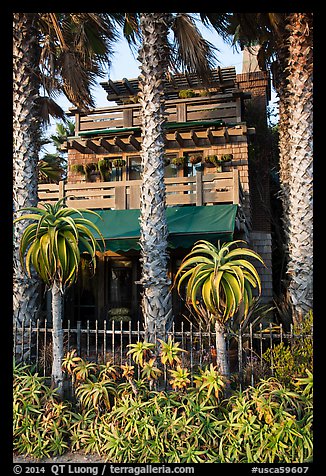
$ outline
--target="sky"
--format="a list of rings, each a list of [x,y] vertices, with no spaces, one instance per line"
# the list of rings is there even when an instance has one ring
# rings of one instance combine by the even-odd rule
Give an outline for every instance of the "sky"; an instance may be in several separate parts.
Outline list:
[[[139,63],[133,54],[126,40],[122,37],[115,45],[115,52],[112,57],[111,66],[106,77],[100,78],[96,86],[92,91],[95,103],[95,107],[99,108],[114,105],[114,102],[109,102],[106,97],[106,92],[99,82],[104,82],[110,79],[114,81],[120,80],[124,78],[130,79],[135,78],[140,74]],[[234,66],[238,75],[242,70],[243,53],[237,50],[223,41],[215,31],[200,24],[199,28],[205,39],[214,45],[218,50],[216,54],[219,66],[224,67]],[[57,100],[61,107],[66,111],[73,105],[62,94]],[[55,121],[51,121],[51,124],[46,132],[46,136],[53,134],[55,131]],[[276,99],[275,94],[272,90],[272,99],[270,106],[274,106]],[[46,146],[46,152],[52,153],[55,152],[51,145]]]

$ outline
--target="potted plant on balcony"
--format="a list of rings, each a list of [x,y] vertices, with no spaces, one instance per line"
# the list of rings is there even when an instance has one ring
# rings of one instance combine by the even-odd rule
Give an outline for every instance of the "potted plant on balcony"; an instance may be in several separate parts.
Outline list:
[[[123,159],[119,158],[112,160],[112,165],[117,168],[119,168],[120,166],[120,168],[125,166],[126,165],[126,161]]]
[[[203,169],[203,165],[202,160],[203,158],[201,154],[196,154],[189,156],[189,160],[190,164],[194,166],[196,170],[201,170]]]
[[[224,166],[225,165],[230,165],[233,159],[233,154],[229,153],[230,154],[225,154],[221,155],[221,160]]]
[[[189,162],[194,165],[201,163],[202,159],[202,155],[194,154],[196,155],[193,155],[189,156]]]
[[[101,178],[101,181],[105,182],[110,180],[110,178],[112,171],[112,166],[109,160],[107,159],[101,159],[100,161],[99,159],[97,166],[98,166],[98,170]]]
[[[225,154],[220,157],[220,158],[216,155],[210,155],[206,157],[205,158],[205,165],[208,167],[216,167],[216,171],[218,172],[222,172],[223,170],[223,165],[227,165],[231,163],[232,154]]]
[[[187,157],[183,156],[179,156],[181,157],[176,157],[172,158],[171,163],[171,167],[176,168],[182,168],[186,165],[188,161]]]
[[[71,171],[85,176],[85,180],[87,181],[91,181],[91,175],[98,170],[98,166],[97,163],[91,162],[90,163],[82,164],[73,164],[71,168]]]
[[[194,90],[190,89],[182,89],[184,90],[180,90],[178,94],[179,98],[181,98],[181,99],[194,97],[196,96],[196,92]]]
[[[204,165],[209,168],[211,168],[216,167],[216,168],[220,165],[219,160],[217,155],[209,155],[204,158]]]

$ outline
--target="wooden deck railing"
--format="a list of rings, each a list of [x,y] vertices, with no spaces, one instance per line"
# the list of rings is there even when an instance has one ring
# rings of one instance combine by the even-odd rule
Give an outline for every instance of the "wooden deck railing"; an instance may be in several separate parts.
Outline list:
[[[188,99],[168,100],[165,103],[165,111],[167,118],[167,122],[177,122],[200,121],[215,119],[216,120],[222,120],[228,123],[241,123],[241,98],[231,93],[216,96],[187,98]],[[127,128],[141,125],[141,115],[140,105],[136,103],[117,106],[94,109],[90,114],[83,114],[74,108],[70,108],[70,115],[75,115],[75,132],[76,136],[85,132],[116,128]]]
[[[130,181],[83,183],[76,184],[61,182],[57,184],[39,184],[39,202],[53,202],[63,197],[67,197],[66,205],[76,208],[101,209],[136,209],[140,207],[140,192],[141,180],[130,180]],[[221,172],[204,175],[198,171],[195,177],[177,177],[165,179],[166,189],[166,201],[168,206],[187,205],[202,205],[226,203],[239,204],[241,196],[241,189],[238,169],[230,172]]]

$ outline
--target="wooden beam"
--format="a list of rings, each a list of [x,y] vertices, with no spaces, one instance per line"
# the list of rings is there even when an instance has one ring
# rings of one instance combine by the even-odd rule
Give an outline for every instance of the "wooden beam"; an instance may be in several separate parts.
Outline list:
[[[98,145],[90,139],[89,138],[86,142],[86,147],[87,147],[95,153],[100,153],[100,146]]]
[[[176,140],[180,147],[183,147],[184,146],[184,142],[183,138],[182,138],[180,133],[177,131],[175,131],[174,135],[174,139]]]
[[[134,136],[134,134],[133,136],[132,134],[128,136],[128,143],[132,146],[133,146],[135,150],[139,151],[141,147],[140,143],[138,141]]]
[[[125,151],[126,149],[126,144],[117,136],[116,135],[113,139],[113,141],[114,145],[118,146],[122,151]]]
[[[119,91],[112,80],[110,78],[109,81],[108,81],[111,88],[117,96],[120,96],[120,92]]]
[[[214,145],[215,144],[215,140],[213,135],[212,132],[211,128],[208,128],[206,131],[206,135],[211,145]]]
[[[129,82],[127,78],[123,78],[122,81],[122,82],[126,87],[132,95],[136,95],[136,91],[135,90]]]
[[[101,139],[100,140],[100,146],[104,148],[106,151],[111,152],[113,146],[105,139],[103,138]]]
[[[70,148],[74,149],[84,154],[86,150],[86,147],[76,140],[70,140],[68,143]]]
[[[198,170],[197,169],[196,176],[196,206],[202,206],[203,204],[203,189],[202,172]]]
[[[228,129],[227,125],[224,129],[224,134],[225,140],[228,144],[230,142],[230,138],[228,130]]]
[[[193,86],[193,85],[189,77],[188,73],[185,73],[185,77],[188,84],[191,89]]]
[[[199,146],[199,139],[195,131],[193,130],[191,130],[190,137],[191,135],[191,139],[198,148]]]

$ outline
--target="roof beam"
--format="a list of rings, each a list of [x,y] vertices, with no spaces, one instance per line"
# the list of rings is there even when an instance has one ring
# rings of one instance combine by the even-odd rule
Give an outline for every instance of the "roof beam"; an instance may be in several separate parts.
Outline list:
[[[215,141],[214,136],[213,136],[211,128],[208,128],[206,131],[206,136],[208,139],[211,145],[214,145]]]
[[[89,139],[87,140],[86,141],[86,147],[87,147],[95,153],[100,153],[100,146],[94,142],[90,139]]]
[[[120,93],[118,89],[114,83],[110,78],[109,81],[108,80],[110,86],[114,93],[118,96],[120,95]]]
[[[228,131],[228,127],[225,127],[224,130],[224,134],[225,140],[228,144],[230,141],[229,133]]]
[[[193,130],[192,129],[190,135],[191,139],[198,148],[199,146],[199,139],[195,131]]]
[[[122,81],[122,82],[132,95],[136,95],[136,91],[135,90],[129,82],[127,78],[123,78]]]
[[[113,139],[113,141],[114,145],[118,146],[122,151],[125,151],[126,149],[126,144],[117,136],[116,135]]]
[[[84,154],[85,152],[86,154],[86,147],[79,142],[73,139],[73,140],[68,141],[68,143],[69,147],[78,151]]]
[[[141,147],[140,143],[138,141],[134,136],[134,134],[133,136],[132,134],[128,136],[128,143],[132,146],[133,146],[135,150],[139,151]]]
[[[104,148],[106,151],[110,152],[112,150],[112,146],[106,139],[102,138],[101,140],[100,138],[100,146]]]
[[[183,147],[184,145],[184,141],[181,135],[178,131],[175,131],[174,136],[174,138],[177,142],[180,147]]]

